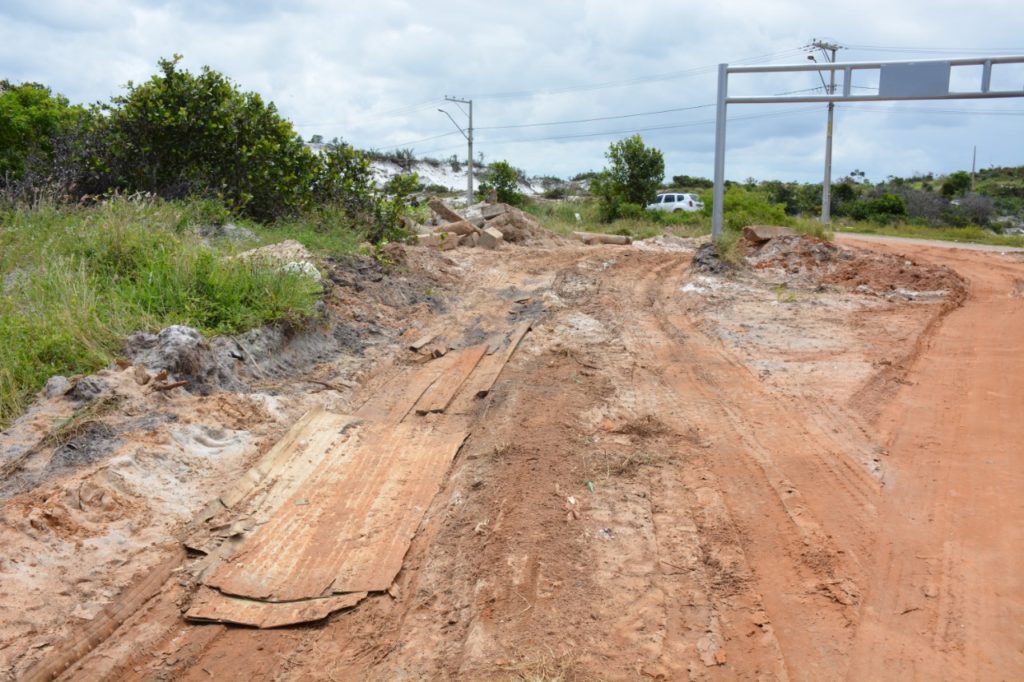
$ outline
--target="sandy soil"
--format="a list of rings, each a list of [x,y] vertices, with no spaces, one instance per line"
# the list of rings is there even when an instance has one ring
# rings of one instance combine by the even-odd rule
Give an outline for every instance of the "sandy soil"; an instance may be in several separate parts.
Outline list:
[[[169,564],[170,578],[139,594],[118,625],[71,659],[66,679],[933,679],[1015,679],[1024,674],[1024,603],[1020,558],[1024,372],[1017,360],[1024,349],[1024,262],[1014,256],[914,246],[911,257],[858,253],[834,258],[815,246],[762,255],[754,269],[722,276],[692,271],[690,245],[665,241],[633,247],[508,247],[497,253],[473,250],[429,257],[410,249],[411,266],[439,304],[410,299],[391,307],[369,295],[381,339],[363,357],[345,353],[295,372],[291,392],[252,391],[177,398],[176,413],[198,415],[151,431],[221,428],[203,446],[225,448],[216,456],[184,446],[171,461],[201,462],[160,485],[156,467],[141,466],[157,490],[182,490],[168,502],[149,501],[145,489],[105,483],[111,502],[92,510],[87,533],[45,515],[73,489],[111,469],[144,437],[120,430],[121,449],[9,497],[4,503],[0,657],[16,679],[61,648],[61,640],[96,621],[99,607],[127,599],[122,590]],[[426,329],[443,329],[453,347],[480,342],[488,318],[537,318],[488,397],[468,410],[470,435],[425,516],[393,588],[321,623],[269,631],[183,621],[204,557],[179,550],[193,514],[242,472],[305,407],[321,402],[339,413],[364,406],[420,359],[402,341]],[[116,531],[129,551],[76,549],[91,536],[111,539]],[[228,536],[246,534],[245,515],[222,519]],[[355,385],[316,392],[303,379],[331,383],[342,377]],[[79,590],[77,575],[92,575],[103,590]],[[905,252],[909,247],[872,243],[869,248]],[[28,571],[34,553],[51,563]],[[111,512],[136,505],[137,515]]]

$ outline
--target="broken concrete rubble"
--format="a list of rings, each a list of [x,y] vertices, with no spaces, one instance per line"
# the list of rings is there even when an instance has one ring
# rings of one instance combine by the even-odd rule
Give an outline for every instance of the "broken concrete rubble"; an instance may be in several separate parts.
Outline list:
[[[428,204],[432,211],[444,220],[450,223],[459,222],[464,220],[462,216],[448,207],[440,200],[436,198],[433,198],[429,200]]]
[[[744,239],[752,244],[762,244],[774,238],[784,236],[793,236],[797,233],[788,228],[780,226],[764,225],[748,225],[743,230],[743,235]]]
[[[502,232],[497,229],[492,227],[488,227],[481,232],[479,244],[482,248],[491,249],[495,249],[500,247],[504,240]]]

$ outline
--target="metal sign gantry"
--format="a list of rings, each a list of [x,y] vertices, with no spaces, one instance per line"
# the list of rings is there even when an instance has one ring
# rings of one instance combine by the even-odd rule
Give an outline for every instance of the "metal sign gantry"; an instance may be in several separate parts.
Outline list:
[[[996,65],[1024,64],[1024,56],[1000,56],[944,60],[927,60],[884,62],[826,63],[731,67],[727,64],[719,64],[716,123],[712,236],[716,241],[722,233],[727,106],[733,104],[818,103],[912,100],[988,99],[1015,97],[1024,97],[1024,83],[1019,90],[991,90],[992,72]],[[728,81],[731,74],[806,72],[829,71],[832,76],[842,74],[842,92],[810,96],[789,96],[784,95],[728,97]],[[982,66],[980,88],[975,91],[951,91],[949,86],[953,67],[973,67]],[[852,94],[854,73],[860,71],[878,71],[878,94]]]

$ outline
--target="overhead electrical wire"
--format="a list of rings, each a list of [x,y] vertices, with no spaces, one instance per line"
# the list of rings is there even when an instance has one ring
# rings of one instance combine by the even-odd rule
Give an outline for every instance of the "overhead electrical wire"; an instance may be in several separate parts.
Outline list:
[[[633,113],[601,117],[595,117],[591,118],[537,123],[517,124],[497,126],[485,126],[477,127],[473,130],[493,130],[538,127],[585,123],[626,118],[681,112],[717,106],[713,103],[708,103],[699,105],[666,109],[654,111]]]
[[[649,76],[600,83],[522,91],[487,93],[481,93],[473,96],[473,100],[527,98],[539,95],[563,94],[573,92],[580,92],[642,84],[689,77],[712,72],[718,68],[718,64],[711,64],[688,69]],[[802,53],[804,48],[792,48],[787,50],[734,60],[729,63],[738,64],[743,64]]]
[[[672,124],[624,130],[604,131],[589,133],[531,138],[485,139],[477,140],[482,144],[513,144],[578,139],[586,138],[634,134],[638,133],[710,125],[715,123],[714,118],[677,124]],[[779,117],[821,110],[817,105],[776,112],[733,116],[729,117],[729,121]],[[460,149],[461,145],[457,147],[444,147],[421,152],[423,154],[428,154],[455,149]]]
[[[1006,47],[1000,48],[986,47],[982,48],[976,47],[918,47],[896,46],[862,45],[847,45],[843,46],[848,49],[867,50],[883,52],[930,54],[945,54],[949,53],[974,54],[1012,53],[1019,54],[1024,53],[1024,47]]]

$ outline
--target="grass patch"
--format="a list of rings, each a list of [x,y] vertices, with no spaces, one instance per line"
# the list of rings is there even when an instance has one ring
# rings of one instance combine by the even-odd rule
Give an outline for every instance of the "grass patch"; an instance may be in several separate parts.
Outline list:
[[[94,207],[17,209],[0,214],[0,428],[16,416],[51,375],[91,373],[110,363],[120,349],[124,335],[140,330],[155,330],[171,324],[187,324],[207,334],[235,333],[276,321],[300,322],[312,314],[321,291],[320,284],[298,274],[282,272],[270,265],[224,258],[243,247],[235,244],[204,246],[188,229],[197,218],[194,206],[159,201],[119,199]]]
[[[837,226],[836,231],[843,233],[858,233],[885,236],[927,239],[956,242],[985,244],[997,246],[1024,247],[1024,236],[999,234],[980,227],[935,227],[906,224],[880,225],[869,223],[857,222]]]
[[[538,219],[546,229],[568,237],[575,231],[628,235],[634,239],[645,239],[664,234],[685,237],[696,237],[711,234],[711,210],[707,207],[703,211],[670,213],[647,210],[637,217],[624,218],[608,223],[600,221],[597,201],[592,199],[574,201],[530,201],[523,208]],[[723,237],[731,249],[739,238],[742,228],[750,224],[768,224],[785,226],[798,232],[826,240],[832,240],[832,231],[816,220],[786,216],[778,207],[750,197],[748,193],[726,203],[724,219],[725,227]],[[705,204],[710,207],[710,195]]]
[[[598,216],[597,201],[588,199],[579,201],[529,201],[522,209],[537,218],[547,230],[569,237],[574,231],[627,235],[634,239],[645,239],[664,234],[669,234],[684,237],[695,237],[710,233],[710,218],[700,213],[663,213],[647,212],[639,217],[618,219],[610,223],[602,222]]]

